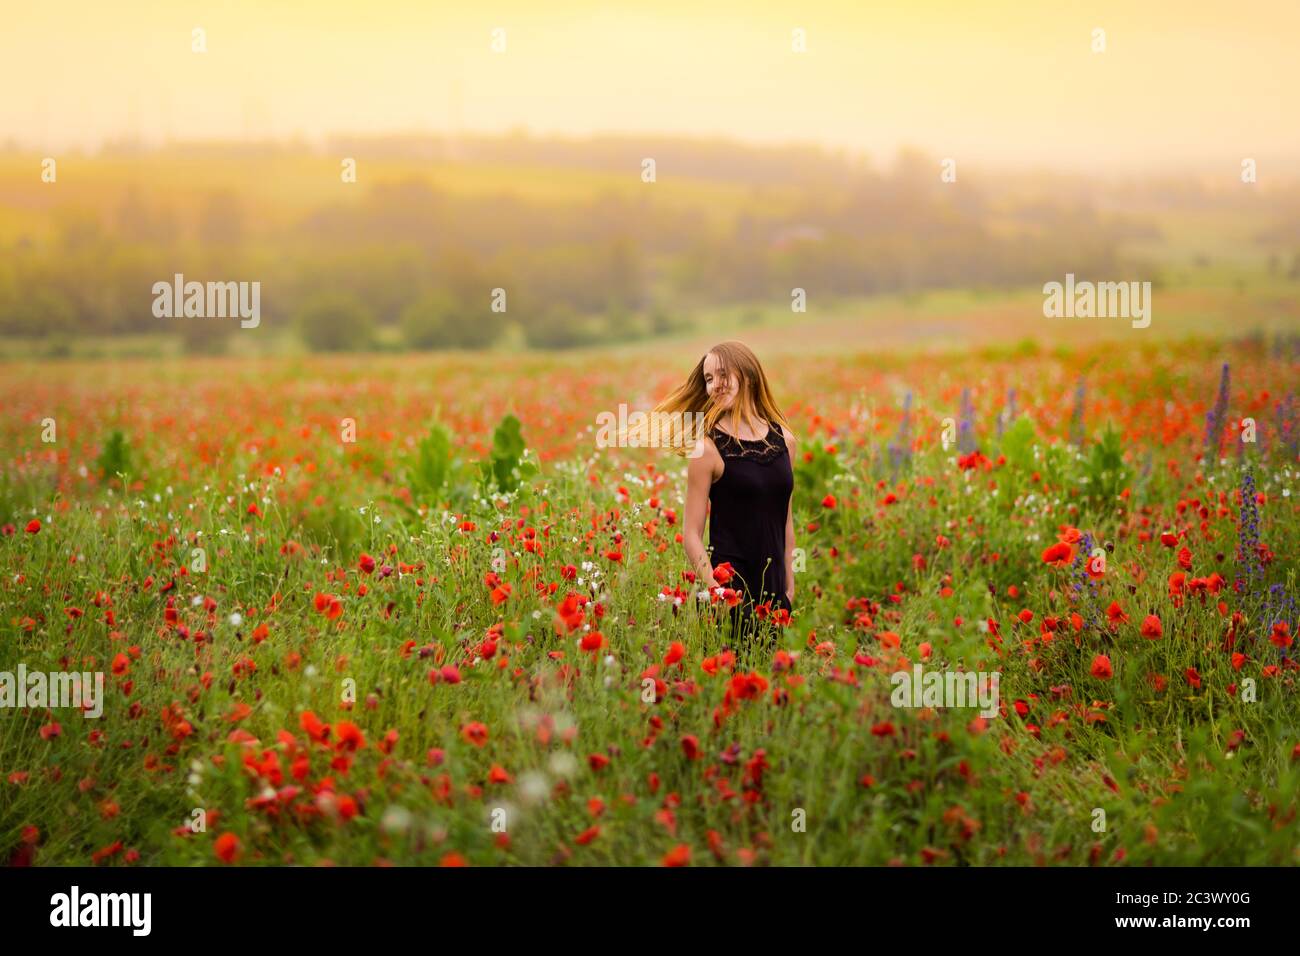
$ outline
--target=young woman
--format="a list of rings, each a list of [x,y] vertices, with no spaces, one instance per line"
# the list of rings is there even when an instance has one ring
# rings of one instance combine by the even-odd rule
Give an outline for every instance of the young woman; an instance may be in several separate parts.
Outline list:
[[[732,639],[753,634],[758,626],[756,608],[792,610],[794,592],[793,555],[795,543],[792,509],[794,438],[783,415],[774,402],[763,370],[755,354],[743,343],[731,341],[712,348],[695,367],[687,381],[656,407],[656,412],[671,413],[699,422],[702,433],[691,446],[683,535],[686,554],[699,583],[711,589],[730,587],[739,593],[741,600],[732,613]],[[709,554],[704,545],[706,506],[708,510]]]

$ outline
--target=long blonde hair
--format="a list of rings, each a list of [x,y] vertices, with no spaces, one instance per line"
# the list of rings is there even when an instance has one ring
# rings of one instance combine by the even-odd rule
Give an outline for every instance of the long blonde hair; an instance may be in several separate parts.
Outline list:
[[[776,404],[759,360],[750,348],[738,341],[727,341],[713,347],[701,358],[685,382],[654,407],[652,417],[656,422],[658,444],[684,456],[690,453],[698,439],[709,434],[726,414],[733,435],[737,434],[742,421],[749,423],[761,418],[770,424],[767,443],[783,439],[780,429],[790,432],[788,422]],[[709,398],[704,377],[704,363],[709,353],[717,357],[720,373],[728,379],[738,374],[740,380],[736,396],[729,409],[718,406]]]

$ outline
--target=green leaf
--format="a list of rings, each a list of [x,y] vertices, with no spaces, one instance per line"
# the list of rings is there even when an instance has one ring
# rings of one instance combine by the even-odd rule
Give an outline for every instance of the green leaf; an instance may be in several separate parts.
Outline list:
[[[1099,441],[1093,445],[1085,470],[1089,480],[1089,493],[1095,500],[1112,505],[1115,498],[1128,483],[1131,471],[1124,462],[1121,436],[1108,421],[1106,429]]]
[[[1034,466],[1033,445],[1035,438],[1035,430],[1031,421],[1026,416],[1021,416],[1003,433],[1002,444],[1002,452],[1010,466],[1023,470],[1032,470]]]
[[[446,485],[453,469],[452,442],[450,431],[440,423],[434,423],[428,435],[418,444],[416,461],[408,473],[408,483],[414,498],[428,504],[436,504],[437,495]]]
[[[96,462],[101,474],[102,479],[111,480],[120,474],[129,474],[131,469],[130,462],[130,451],[123,433],[119,430],[114,430],[105,444]]]
[[[521,462],[526,446],[521,433],[521,424],[513,414],[508,414],[497,427],[494,433],[492,454],[484,466],[484,475],[500,492],[507,493],[518,489],[521,479],[532,475],[536,469]]]

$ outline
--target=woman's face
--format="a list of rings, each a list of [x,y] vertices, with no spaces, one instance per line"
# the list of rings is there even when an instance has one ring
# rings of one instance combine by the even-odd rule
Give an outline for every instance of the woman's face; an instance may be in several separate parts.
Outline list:
[[[728,408],[735,401],[739,387],[738,376],[728,375],[723,369],[718,357],[713,353],[708,353],[704,359],[703,370],[706,391],[713,403],[721,408]]]

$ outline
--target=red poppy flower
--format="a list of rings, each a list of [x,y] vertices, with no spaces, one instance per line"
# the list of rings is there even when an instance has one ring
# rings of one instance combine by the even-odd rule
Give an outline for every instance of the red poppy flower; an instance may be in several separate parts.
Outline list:
[[[663,856],[662,865],[666,867],[683,867],[689,865],[690,859],[690,847],[684,844],[679,844]]]
[[[750,674],[734,674],[729,683],[727,698],[738,700],[755,700],[761,698],[768,688],[768,681],[759,674],[750,672]]]
[[[358,804],[352,796],[345,794],[341,794],[336,797],[334,805],[334,809],[337,813],[339,818],[344,821],[350,820],[358,814],[359,810]]]
[[[1090,579],[1096,580],[1104,577],[1105,571],[1105,559],[1104,555],[1097,555],[1089,557],[1085,565],[1085,569],[1087,574]]]
[[[834,509],[837,505],[837,501],[833,494],[827,494],[821,501],[822,506],[827,509]]]
[[[314,598],[314,606],[317,611],[324,614],[328,619],[333,620],[341,616],[343,609],[341,599],[334,595],[317,592]]]
[[[307,733],[310,738],[318,743],[325,743],[329,737],[331,729],[329,725],[324,723],[311,711],[304,711],[300,714],[299,723],[301,728]]]
[[[240,853],[240,843],[237,837],[232,833],[227,832],[218,836],[214,843],[214,851],[217,857],[223,862],[229,864],[233,863],[237,860]]]
[[[107,846],[95,851],[92,855],[92,861],[96,865],[105,859],[111,858],[121,851],[123,847],[122,841],[118,840]]]
[[[1109,680],[1113,675],[1111,664],[1108,655],[1098,655],[1093,658],[1090,671],[1093,677],[1103,680]]]
[[[581,627],[585,619],[585,614],[580,596],[574,593],[569,593],[557,609],[554,623],[557,633],[570,633]]]
[[[732,566],[729,562],[724,562],[713,569],[713,579],[720,585],[727,585],[732,579],[734,575],[734,570]]]
[[[359,727],[350,721],[342,720],[335,725],[335,731],[337,738],[336,748],[341,751],[353,752],[365,748],[366,744],[365,738]]]
[[[716,603],[721,600],[726,603],[728,607],[735,607],[741,603],[742,597],[741,593],[731,588],[721,588],[721,587],[712,591],[711,602]]]
[[[1158,616],[1153,614],[1147,616],[1144,620],[1139,632],[1145,637],[1152,639],[1158,639],[1163,635],[1162,622]]]
[[[26,526],[25,531],[30,534],[38,534],[42,526],[40,521],[37,519],[32,519]]]
[[[1074,562],[1074,548],[1062,541],[1056,543],[1043,551],[1043,564],[1053,564],[1057,567],[1065,567],[1069,564]]]

